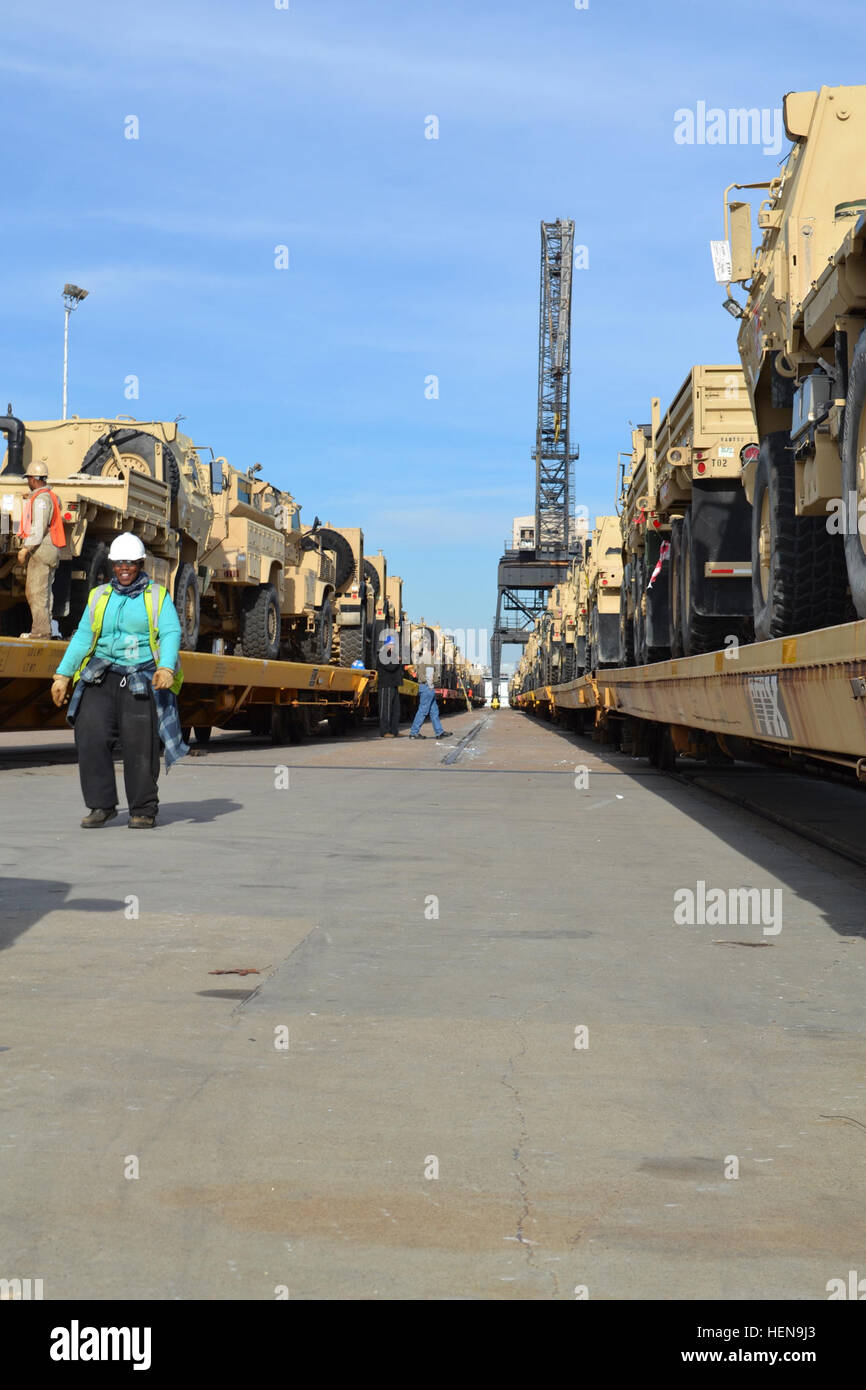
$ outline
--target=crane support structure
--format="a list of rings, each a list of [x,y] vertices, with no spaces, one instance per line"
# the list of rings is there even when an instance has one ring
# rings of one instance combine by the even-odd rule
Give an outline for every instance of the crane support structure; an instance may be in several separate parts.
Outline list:
[[[569,412],[571,297],[574,244],[574,221],[561,220],[541,224],[541,245],[538,412],[535,453],[536,473],[536,552],[564,552],[570,546],[572,525],[571,472],[576,453],[571,453]]]
[[[491,644],[491,674],[495,689],[500,676],[503,643],[525,645],[539,614],[545,610],[548,590],[563,580],[569,561],[581,553],[573,518],[572,469],[579,452],[571,450],[569,418],[571,299],[574,246],[574,220],[561,219],[541,224],[538,409],[535,449],[536,479],[534,540],[530,546],[506,545],[498,566],[497,601]]]

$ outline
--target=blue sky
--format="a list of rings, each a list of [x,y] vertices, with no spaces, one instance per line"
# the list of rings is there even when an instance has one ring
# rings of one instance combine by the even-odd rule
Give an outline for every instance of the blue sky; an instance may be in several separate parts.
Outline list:
[[[71,324],[70,413],[185,418],[183,429],[242,468],[255,461],[303,504],[305,518],[364,527],[368,551],[382,547],[404,580],[409,613],[459,629],[490,627],[495,604],[496,562],[513,515],[533,510],[539,222],[572,216],[590,267],[575,274],[572,362],[577,501],[594,513],[612,511],[617,454],[657,393],[666,404],[693,362],[733,360],[736,328],[713,281],[708,241],[721,235],[722,188],[772,176],[780,159],[756,146],[676,145],[673,112],[697,106],[775,108],[786,91],[863,81],[861,6],[807,1],[649,4],[593,0],[581,11],[569,0],[292,0],[284,10],[269,0],[58,4],[6,0],[0,78],[4,159],[2,396],[23,419],[60,415],[63,283],[71,279],[91,292]],[[820,57],[818,39],[833,34],[847,37]],[[289,246],[289,270],[273,266],[278,245]],[[123,397],[128,376],[140,378],[139,400]],[[439,140],[424,139],[428,115],[439,118]],[[439,399],[425,399],[425,378],[439,377]],[[129,115],[138,117],[139,139],[123,136]]]

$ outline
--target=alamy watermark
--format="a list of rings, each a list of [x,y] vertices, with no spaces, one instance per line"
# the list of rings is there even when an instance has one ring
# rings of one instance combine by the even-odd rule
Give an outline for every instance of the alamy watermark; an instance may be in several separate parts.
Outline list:
[[[674,142],[681,145],[758,145],[765,155],[780,155],[782,147],[784,130],[781,108],[730,108],[708,107],[706,101],[698,100],[694,108],[679,108],[674,113]]]
[[[866,535],[866,498],[860,498],[856,491],[852,490],[847,493],[847,498],[833,498],[827,501],[825,508],[828,514],[826,524],[827,532],[832,535]]]
[[[43,1278],[0,1278],[0,1301],[36,1301],[43,1300],[44,1296],[43,1292],[44,1282]]]
[[[674,891],[674,925],[700,925],[725,926],[760,925],[765,936],[778,935],[782,928],[782,890],[778,888],[707,888],[705,881],[699,880],[694,888],[679,888]]]

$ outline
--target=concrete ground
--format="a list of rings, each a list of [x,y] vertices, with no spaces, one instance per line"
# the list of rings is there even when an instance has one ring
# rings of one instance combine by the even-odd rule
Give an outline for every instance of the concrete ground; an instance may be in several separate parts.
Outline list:
[[[163,779],[160,828],[130,836],[123,816],[100,832],[83,832],[76,767],[21,757],[3,773],[6,809],[0,893],[0,1077],[5,1124],[0,1142],[0,1278],[43,1278],[45,1299],[493,1298],[498,1299],[826,1299],[826,1281],[865,1268],[862,1161],[865,1141],[863,869],[723,801],[583,739],[506,710],[452,716],[450,745],[362,735],[277,749],[248,739],[220,740]],[[773,923],[677,925],[674,893],[709,888],[780,888],[783,917]],[[480,721],[456,762],[445,756]]]

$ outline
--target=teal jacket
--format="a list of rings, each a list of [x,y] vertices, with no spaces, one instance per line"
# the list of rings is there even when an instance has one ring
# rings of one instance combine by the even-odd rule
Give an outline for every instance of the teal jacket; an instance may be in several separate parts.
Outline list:
[[[152,660],[146,609],[142,593],[130,599],[113,590],[106,606],[100,636],[93,655],[122,666],[136,666]],[[173,670],[177,668],[180,649],[181,631],[179,618],[170,596],[163,603],[158,626],[159,666]],[[89,652],[93,637],[90,615],[87,607],[57,669],[57,675],[72,677]]]

